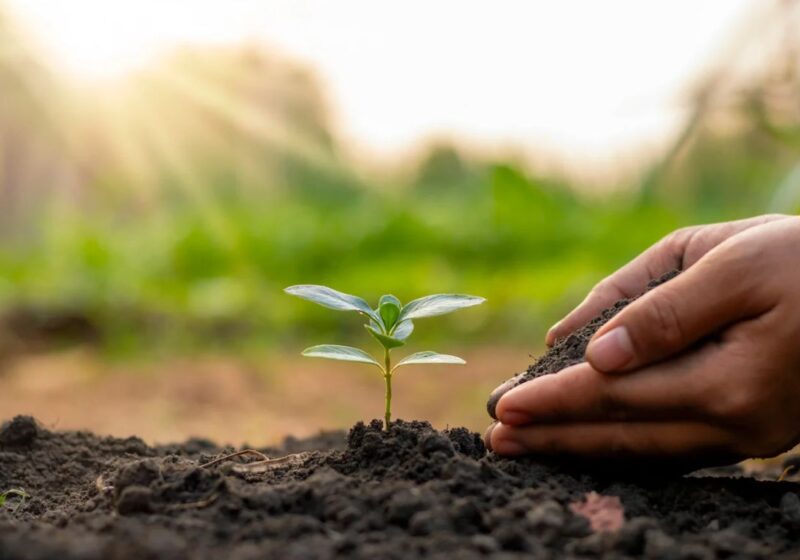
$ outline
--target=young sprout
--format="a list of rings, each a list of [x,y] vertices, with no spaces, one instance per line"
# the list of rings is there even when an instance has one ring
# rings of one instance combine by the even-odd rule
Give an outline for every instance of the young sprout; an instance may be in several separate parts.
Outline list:
[[[16,512],[24,503],[26,499],[30,497],[29,494],[20,488],[12,488],[7,490],[0,493],[0,507],[4,506],[10,496],[17,496],[19,499],[18,503],[13,507],[12,512]]]
[[[439,294],[423,297],[402,305],[399,299],[392,295],[382,295],[377,308],[373,309],[363,298],[343,293],[321,285],[297,285],[286,288],[285,292],[331,309],[356,312],[369,320],[364,326],[383,348],[383,361],[379,361],[361,349],[339,345],[319,345],[308,348],[301,353],[305,356],[365,363],[378,367],[382,372],[385,383],[385,430],[389,429],[391,419],[392,375],[398,367],[416,364],[465,364],[464,360],[458,357],[430,351],[417,352],[409,355],[393,365],[391,354],[392,350],[405,345],[414,328],[414,319],[446,314],[461,308],[469,307],[483,303],[486,299],[476,296],[453,294]]]

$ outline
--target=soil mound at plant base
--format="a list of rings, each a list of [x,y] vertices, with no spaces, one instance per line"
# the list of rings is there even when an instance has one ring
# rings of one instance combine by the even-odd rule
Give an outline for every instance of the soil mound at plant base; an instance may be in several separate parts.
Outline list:
[[[496,405],[502,395],[517,386],[544,375],[556,373],[568,367],[585,361],[585,352],[589,342],[595,333],[607,322],[637,298],[620,299],[612,306],[604,310],[585,325],[567,336],[556,341],[552,347],[542,356],[529,366],[527,370],[510,378],[492,393],[487,403],[487,411],[492,418],[496,418],[495,411]],[[670,280],[679,274],[679,270],[673,270],[650,282],[647,287],[648,291]]]
[[[261,449],[264,454],[276,458],[289,451],[296,455],[265,465],[249,455],[201,467],[229,451],[204,440],[191,440],[181,445],[150,447],[137,438],[103,438],[84,432],[52,432],[22,416],[0,428],[0,482],[6,487],[23,487],[32,497],[17,509],[0,507],[0,558],[124,559],[233,559],[279,558],[296,559],[357,558],[644,558],[687,559],[800,557],[800,502],[797,485],[740,478],[656,478],[630,482],[526,460],[506,460],[486,453],[479,435],[460,428],[438,432],[425,422],[396,422],[387,434],[379,421],[356,425],[348,432],[289,442],[291,449]]]

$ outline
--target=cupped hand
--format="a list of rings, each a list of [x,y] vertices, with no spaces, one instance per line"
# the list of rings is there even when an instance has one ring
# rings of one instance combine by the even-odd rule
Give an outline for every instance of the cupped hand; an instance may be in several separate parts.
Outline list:
[[[500,455],[518,455],[527,453],[590,456],[669,457],[693,458],[709,464],[777,454],[800,442],[800,217],[766,216],[747,220],[686,229],[670,235],[593,289],[587,299],[548,333],[548,343],[566,335],[621,298],[641,293],[649,281],[677,267],[683,273],[631,303],[597,332],[587,346],[586,362],[520,385],[501,396],[496,409],[498,421],[487,433],[487,445]]]

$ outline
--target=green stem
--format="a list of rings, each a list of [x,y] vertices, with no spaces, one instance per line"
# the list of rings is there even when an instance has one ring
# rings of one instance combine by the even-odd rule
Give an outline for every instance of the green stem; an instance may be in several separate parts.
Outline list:
[[[385,401],[385,430],[388,431],[390,426],[391,416],[392,385],[392,372],[391,365],[390,350],[385,348],[384,351],[384,362],[385,366],[384,373],[384,377],[386,386]]]

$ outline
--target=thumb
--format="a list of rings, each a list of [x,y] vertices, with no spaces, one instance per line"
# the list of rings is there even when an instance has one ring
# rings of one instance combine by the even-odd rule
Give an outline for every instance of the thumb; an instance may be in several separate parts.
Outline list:
[[[628,370],[652,363],[679,352],[705,337],[736,321],[759,314],[769,307],[758,303],[755,271],[742,269],[748,265],[735,259],[720,258],[712,252],[675,278],[652,290],[630,304],[597,332],[587,346],[586,359],[596,369],[603,372]]]

